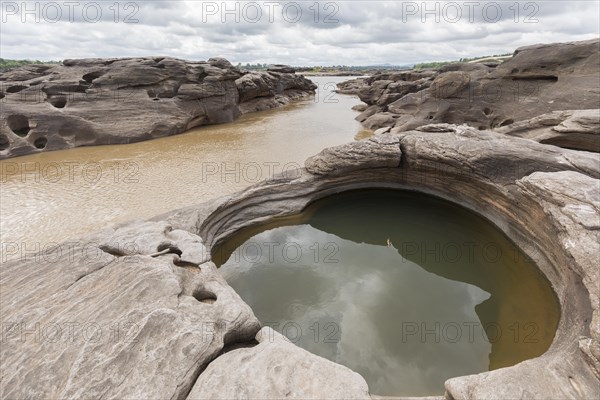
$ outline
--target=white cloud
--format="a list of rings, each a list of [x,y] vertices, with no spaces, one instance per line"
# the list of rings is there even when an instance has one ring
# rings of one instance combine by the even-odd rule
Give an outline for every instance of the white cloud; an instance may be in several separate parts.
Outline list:
[[[30,2],[1,0],[2,22],[0,29],[0,54],[4,58],[51,60],[88,57],[118,57],[148,55],[167,55],[190,59],[204,59],[221,54],[234,62],[272,62],[300,65],[340,64],[361,65],[385,63],[402,64],[510,52],[519,46],[542,42],[553,42],[590,39],[599,36],[599,1],[529,1],[525,2],[481,1],[470,7],[466,1],[449,1],[427,2],[425,7],[435,12],[427,14],[422,2],[392,1],[169,1],[121,1],[116,8],[114,1],[85,1],[77,2],[55,1]],[[460,6],[461,17],[457,19],[456,6]]]

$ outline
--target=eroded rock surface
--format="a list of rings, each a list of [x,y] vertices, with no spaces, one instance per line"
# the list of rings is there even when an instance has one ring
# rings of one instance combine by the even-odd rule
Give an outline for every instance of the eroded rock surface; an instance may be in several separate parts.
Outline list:
[[[0,272],[2,343],[0,351],[0,397],[7,399],[28,398],[79,398],[156,399],[185,398],[201,370],[228,344],[252,340],[260,326],[251,310],[224,281],[212,263],[196,264],[201,258],[193,257],[184,262],[186,255],[203,253],[204,248],[199,237],[188,232],[173,230],[167,223],[139,222],[113,230],[109,229],[75,243],[66,243],[55,249],[4,264]],[[165,244],[169,244],[171,253],[156,255]],[[115,256],[100,248],[119,249],[120,256]]]
[[[564,114],[560,123],[571,117],[565,125],[530,133],[529,128],[533,127],[537,130],[540,120],[531,121],[532,126],[526,127],[524,121],[543,115],[562,118],[558,111],[578,109],[583,110],[597,110],[600,103],[600,91],[598,79],[600,72],[600,41],[596,39],[588,41],[529,46],[517,49],[512,58],[494,67],[483,64],[459,63],[445,66],[436,71],[409,71],[380,73],[368,78],[361,78],[339,84],[340,92],[357,94],[368,107],[356,118],[368,128],[375,130],[386,127],[394,128],[398,131],[408,131],[427,124],[438,123],[467,124],[481,130],[497,128],[501,131],[517,133],[525,127],[528,132],[516,134],[560,146],[596,152],[600,151],[598,137],[600,133],[598,119],[593,111],[581,111],[587,114]]]
[[[504,134],[531,139],[539,142],[567,148],[592,151],[600,153],[600,109],[593,109],[589,110],[575,110],[557,111],[514,123],[510,125],[496,129],[496,131]]]
[[[250,310],[219,275],[208,256],[215,243],[238,230],[277,216],[288,216],[299,212],[310,202],[345,190],[380,187],[415,190],[452,200],[488,218],[534,260],[552,284],[560,303],[561,318],[554,342],[546,354],[511,367],[446,381],[446,395],[453,399],[560,398],[571,399],[596,398],[600,392],[600,314],[597,257],[600,252],[600,162],[596,153],[566,149],[491,131],[481,131],[464,125],[432,124],[413,131],[387,133],[325,151],[307,160],[306,168],[265,181],[235,195],[161,216],[157,222],[136,222],[102,231],[75,245],[70,253],[54,250],[5,263],[0,271],[3,337],[0,392],[3,398],[52,397],[56,398],[95,397],[120,398],[211,398],[218,397],[279,398],[287,396],[295,398],[367,398],[364,381],[352,372],[306,352],[280,338],[269,342],[256,334],[261,326]],[[55,341],[50,326],[69,327],[73,322],[80,339]],[[104,333],[97,340],[91,337],[97,325]],[[120,329],[118,339],[110,335],[112,326]]]
[[[273,108],[313,94],[316,87],[312,82],[288,68],[281,67],[265,72],[240,71],[223,58],[214,58],[204,62],[192,62],[166,57],[148,58],[64,60],[63,65],[27,66],[0,73],[0,100],[3,104],[0,119],[0,159],[43,151],[91,145],[129,143],[182,133],[197,126],[230,122],[243,113]]]
[[[315,355],[294,345],[287,338],[266,326],[256,336],[258,345],[248,348],[241,348],[230,351],[211,363],[201,375],[188,397],[189,400],[246,399],[281,399],[285,398],[302,399],[329,399],[333,400],[346,399],[369,399],[367,382],[361,376],[345,367]]]
[[[303,169],[287,172],[231,196],[169,213],[148,222],[133,222],[99,232],[80,241],[4,263],[0,272],[0,319],[3,341],[0,350],[0,398],[64,398],[99,397],[125,399],[183,398],[368,398],[364,380],[348,369],[301,350],[266,328],[262,330],[252,311],[223,280],[210,259],[210,250],[218,241],[235,232],[274,217],[295,215],[311,202],[342,191],[363,188],[389,188],[413,190],[448,199],[486,217],[516,243],[539,267],[557,294],[562,316],[552,346],[541,356],[507,368],[448,380],[445,385],[446,399],[583,399],[600,398],[600,277],[598,267],[600,251],[600,160],[596,151],[598,133],[598,88],[589,82],[592,73],[597,73],[598,41],[534,46],[517,50],[512,59],[494,68],[484,65],[452,65],[438,71],[388,73],[373,77],[366,92],[357,80],[348,87],[369,104],[360,118],[382,128],[375,137],[328,149],[308,159]],[[177,88],[176,94],[193,100],[208,92],[211,105],[224,85],[254,107],[277,98],[278,89],[288,91],[296,78],[280,77],[277,91],[271,90],[273,72],[235,76],[225,59],[209,60],[207,74],[223,79],[208,79],[202,90],[193,85]],[[501,96],[497,102],[464,102],[467,92],[489,83],[534,84],[536,91],[522,104]],[[154,73],[144,74],[156,96],[173,93],[172,86]],[[48,71],[28,67],[9,72],[10,79],[32,79]],[[88,76],[92,87],[99,78],[121,85],[129,78],[117,74]],[[82,68],[98,66],[98,60],[66,61]],[[25,129],[22,117],[9,119],[13,131]],[[213,109],[217,120],[230,111]],[[28,89],[16,87],[10,96]]]
[[[281,176],[211,205],[210,210],[200,207],[181,210],[166,218],[176,226],[194,231],[205,238],[208,247],[239,229],[262,221],[270,216],[284,216],[297,213],[312,201],[341,191],[369,187],[382,187],[415,190],[449,199],[473,210],[484,216],[506,233],[520,248],[534,260],[550,281],[559,298],[562,316],[553,344],[545,354],[514,366],[471,376],[451,379],[446,384],[446,395],[453,399],[562,398],[568,399],[595,398],[600,394],[599,355],[600,331],[598,327],[600,305],[598,301],[599,283],[597,260],[600,253],[600,211],[598,200],[600,193],[600,161],[595,153],[564,149],[529,140],[463,126],[435,124],[422,126],[420,130],[383,134],[373,138],[327,150],[307,160],[306,168],[293,176]],[[236,382],[238,393],[252,390],[254,377]],[[401,161],[397,166],[385,162],[399,157]],[[382,162],[379,166],[372,162],[378,157]]]

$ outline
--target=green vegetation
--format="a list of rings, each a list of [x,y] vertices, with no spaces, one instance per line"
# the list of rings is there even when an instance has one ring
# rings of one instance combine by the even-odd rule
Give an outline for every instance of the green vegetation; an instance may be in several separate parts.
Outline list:
[[[0,70],[4,70],[31,64],[57,64],[60,62],[54,61],[50,61],[46,62],[37,60],[12,60],[0,58]]]
[[[268,64],[263,64],[257,63],[259,64],[255,64],[245,63],[247,64],[238,63],[237,67],[249,70],[265,70],[268,68]]]
[[[461,62],[465,63],[469,62],[488,61],[502,61],[502,59],[512,56],[512,53],[505,54],[487,56],[470,58],[462,58],[458,60],[450,61],[431,62],[415,64],[414,69],[436,69],[446,65]]]

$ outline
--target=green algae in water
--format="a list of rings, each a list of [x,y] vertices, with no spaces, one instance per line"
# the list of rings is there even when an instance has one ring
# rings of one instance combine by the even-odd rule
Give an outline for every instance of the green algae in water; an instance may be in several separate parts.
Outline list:
[[[532,262],[498,229],[485,219],[455,204],[433,197],[410,192],[383,190],[369,190],[344,193],[315,202],[300,215],[241,231],[216,248],[213,255],[227,281],[253,309],[260,321],[285,334],[300,347],[350,368],[365,377],[372,394],[414,396],[444,394],[443,383],[450,378],[510,366],[545,353],[551,344],[560,318],[558,301],[547,280]]]

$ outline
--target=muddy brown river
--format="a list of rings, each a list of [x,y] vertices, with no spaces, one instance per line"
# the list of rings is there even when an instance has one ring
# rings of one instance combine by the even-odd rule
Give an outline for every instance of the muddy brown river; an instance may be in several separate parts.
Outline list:
[[[202,127],[180,135],[144,142],[126,145],[88,147],[43,153],[0,161],[0,228],[1,242],[26,252],[42,250],[48,245],[77,237],[112,224],[136,218],[148,218],[167,211],[203,202],[215,197],[233,193],[270,176],[302,166],[305,159],[325,148],[353,140],[363,129],[353,118],[358,114],[350,108],[360,102],[356,97],[334,94],[335,83],[349,79],[345,77],[312,77],[320,88],[314,99],[297,102],[282,108],[246,115],[230,124]]]

